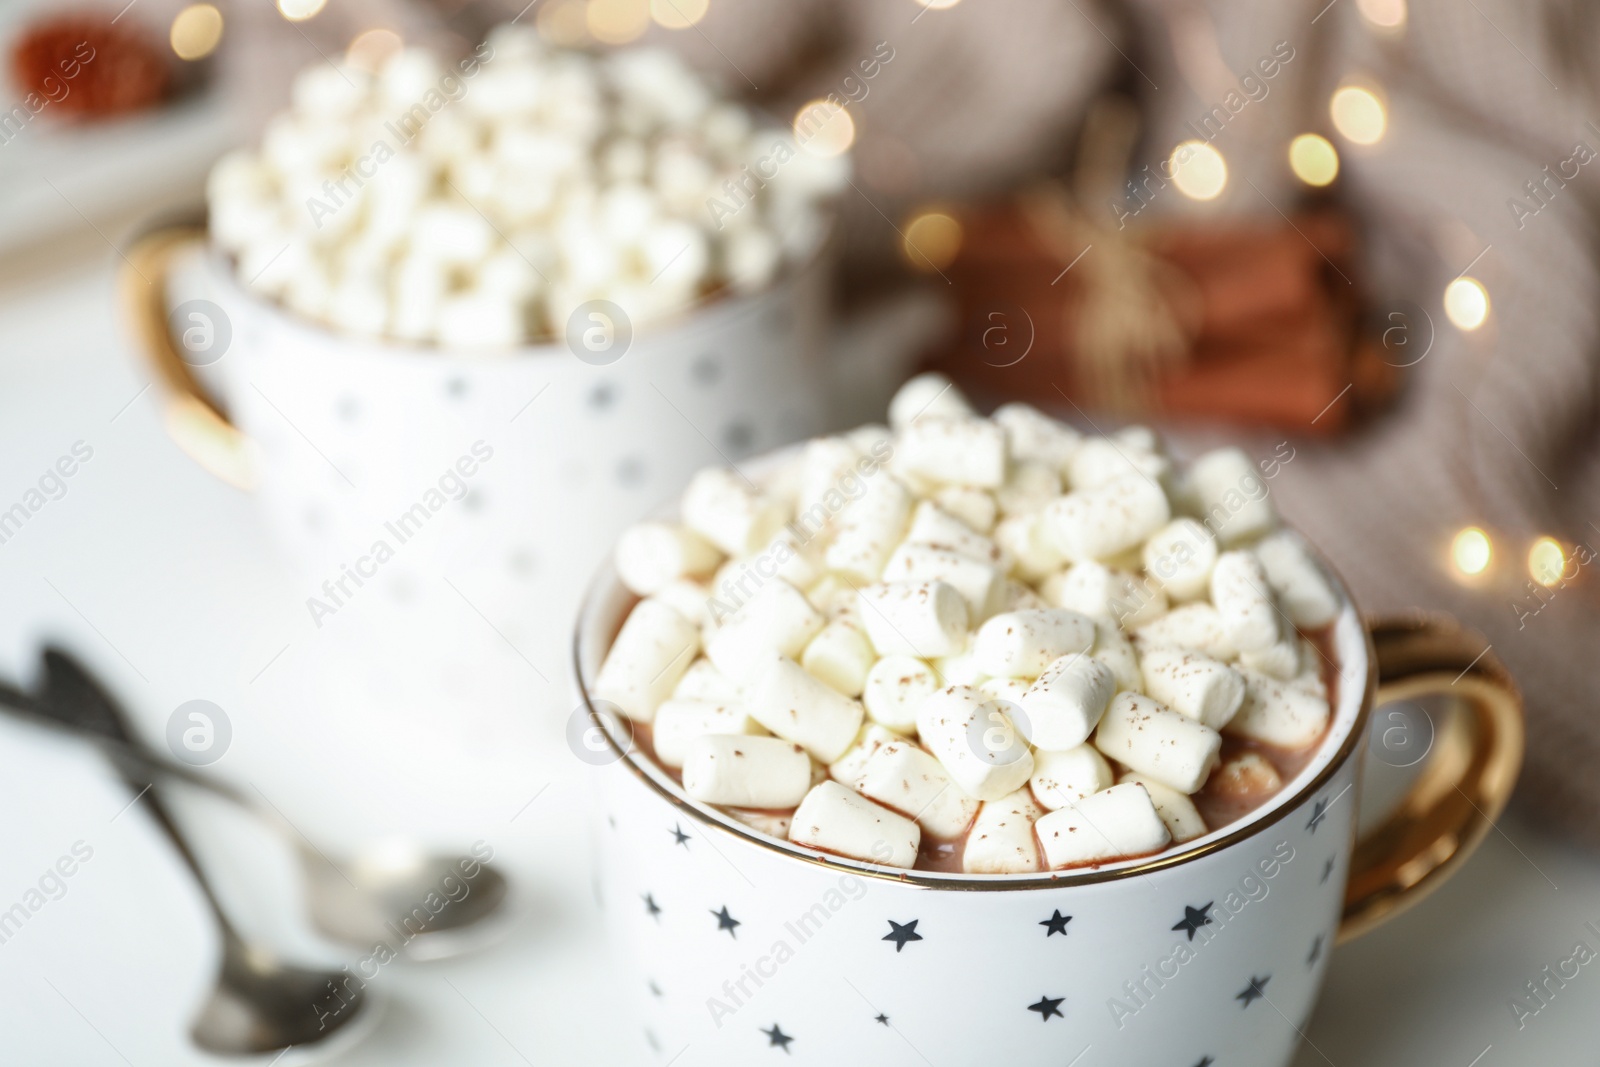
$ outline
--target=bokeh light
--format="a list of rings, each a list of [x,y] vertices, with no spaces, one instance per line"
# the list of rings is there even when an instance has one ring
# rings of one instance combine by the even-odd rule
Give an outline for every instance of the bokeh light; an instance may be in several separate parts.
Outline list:
[[[1444,292],[1443,301],[1446,315],[1455,326],[1464,331],[1471,331],[1480,327],[1487,318],[1490,306],[1489,296],[1484,286],[1474,278],[1464,275],[1449,283]]]
[[[1339,172],[1339,157],[1334,147],[1326,138],[1314,133],[1304,133],[1294,138],[1289,146],[1288,157],[1292,171],[1300,180],[1311,186],[1322,187],[1331,183]]]
[[[1561,582],[1566,565],[1565,553],[1560,543],[1547,535],[1535,541],[1529,550],[1528,559],[1529,572],[1534,581],[1545,587],[1555,586]]]
[[[535,19],[538,31],[544,39],[559,47],[580,47],[589,41],[586,6],[583,0],[546,0],[540,6]]]
[[[178,13],[171,25],[169,37],[172,49],[179,58],[188,61],[201,59],[213,52],[221,40],[224,24],[222,15],[218,8],[207,2],[188,6]]]
[[[1407,19],[1407,9],[1406,0],[1357,0],[1357,8],[1364,19],[1373,26],[1382,30],[1392,31],[1402,29]]]
[[[1373,90],[1348,84],[1335,91],[1330,102],[1330,116],[1339,133],[1353,143],[1365,145],[1376,144],[1384,135],[1387,124],[1386,108]]]
[[[1451,560],[1457,572],[1466,576],[1476,576],[1482,574],[1488,567],[1492,557],[1492,545],[1489,537],[1485,531],[1475,525],[1461,529],[1454,537],[1451,547]]]
[[[588,32],[603,44],[620,45],[631,43],[644,33],[650,23],[650,0],[590,0],[585,11]]]
[[[311,18],[318,14],[325,6],[327,0],[277,0],[277,8],[284,17],[291,21],[303,21]]]
[[[1182,142],[1174,148],[1170,158],[1170,165],[1175,183],[1182,194],[1192,199],[1206,201],[1216,198],[1226,186],[1228,175],[1226,163],[1222,155],[1217,149],[1203,141],[1192,140]]]
[[[952,216],[940,211],[924,211],[914,216],[905,226],[902,251],[908,261],[916,268],[926,271],[940,270],[953,262],[961,247],[963,236],[961,224]]]
[[[848,150],[854,142],[856,134],[854,121],[844,107],[824,99],[815,99],[801,106],[797,112],[793,124],[794,135],[797,142],[808,153],[821,157],[835,157]]]
[[[916,0],[919,6],[933,10],[944,10],[954,7],[961,0]]]
[[[375,28],[363,32],[355,37],[347,48],[345,58],[346,64],[352,68],[369,74],[374,73],[391,57],[403,49],[405,41],[397,32],[382,28]]]
[[[664,28],[677,30],[691,27],[703,20],[709,9],[709,0],[650,0],[649,8],[651,17],[656,23]]]

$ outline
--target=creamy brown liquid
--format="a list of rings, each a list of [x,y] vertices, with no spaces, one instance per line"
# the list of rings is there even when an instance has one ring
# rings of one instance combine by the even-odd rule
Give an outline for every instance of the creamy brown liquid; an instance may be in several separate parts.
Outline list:
[[[1222,789],[1215,775],[1191,798],[1211,832],[1242,820],[1272,800],[1281,789],[1246,791]],[[1333,716],[1330,712],[1328,726],[1315,742],[1294,750],[1224,735],[1220,758],[1223,763],[1245,753],[1257,753],[1276,770],[1285,787],[1314,759],[1332,727]],[[954,839],[938,839],[925,833],[922,837],[915,869],[940,873],[962,873],[966,834]],[[1330,709],[1338,709],[1338,675],[1334,660],[1332,627],[1304,635],[1316,649]],[[635,746],[655,762],[649,725],[632,724]],[[1116,780],[1128,769],[1108,758]],[[681,787],[681,772],[662,767]],[[762,813],[788,816],[795,809]]]

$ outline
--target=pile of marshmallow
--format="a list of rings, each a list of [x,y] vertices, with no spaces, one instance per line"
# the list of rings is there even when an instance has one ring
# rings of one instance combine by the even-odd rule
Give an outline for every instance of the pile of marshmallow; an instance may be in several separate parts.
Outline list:
[[[415,47],[397,52],[373,74],[320,62],[295,77],[291,109],[268,122],[258,151],[236,150],[216,164],[208,183],[210,233],[248,287],[306,317],[351,334],[462,348],[501,348],[561,335],[580,304],[606,299],[622,309],[635,331],[719,291],[752,292],[768,286],[785,266],[811,253],[823,234],[822,204],[848,180],[848,159],[811,154],[786,129],[759,124],[750,110],[722,99],[669,51],[641,47],[600,56],[548,47],[532,28],[507,25],[495,30],[470,58],[451,64]]]
[[[1257,749],[1304,750],[1324,736],[1331,713],[1318,650],[1304,635],[1328,626],[1341,609],[1340,597],[1299,536],[1280,527],[1257,464],[1236,448],[1214,450],[1180,470],[1144,427],[1089,438],[1021,403],[979,418],[946,379],[926,374],[904,385],[889,408],[890,424],[817,440],[769,461],[751,481],[734,469],[701,470],[682,497],[679,521],[645,521],[623,533],[613,557],[621,581],[640,597],[609,649],[591,691],[647,730],[655,760],[680,775],[684,792],[776,837],[846,857],[909,869],[945,848],[967,873],[1017,873],[1088,866],[1155,853],[1211,830],[1190,797],[1204,787],[1253,807],[1284,785],[1275,766]],[[1259,743],[1223,759],[1223,733]]]

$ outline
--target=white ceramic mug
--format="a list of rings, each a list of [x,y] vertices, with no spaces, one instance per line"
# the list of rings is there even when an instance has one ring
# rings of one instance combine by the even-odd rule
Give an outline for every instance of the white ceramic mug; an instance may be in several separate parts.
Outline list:
[[[620,327],[595,351],[557,341],[486,356],[345,336],[249,294],[196,227],[173,227],[148,233],[129,250],[122,280],[123,307],[160,386],[165,424],[174,440],[204,467],[255,495],[272,538],[300,585],[308,623],[315,631],[362,617],[361,633],[346,635],[387,665],[405,664],[433,699],[465,698],[485,644],[500,640],[485,627],[433,625],[462,615],[464,600],[559,689],[567,635],[584,583],[623,525],[682,485],[692,472],[825,429],[828,258],[821,248],[762,293],[711,300],[661,327],[638,331],[622,349]]]
[[[1316,999],[1334,943],[1371,927],[1441,882],[1474,848],[1508,799],[1522,756],[1522,718],[1516,688],[1479,639],[1442,618],[1420,616],[1366,625],[1348,599],[1332,630],[1338,677],[1331,728],[1316,757],[1258,812],[1160,856],[1053,874],[973,877],[881,868],[776,841],[685,795],[673,779],[637,752],[624,759],[615,716],[595,715],[616,756],[597,775],[597,888],[616,950],[626,962],[620,989],[640,1007],[643,1046],[676,1067],[784,1062],[836,1064],[1175,1067],[1280,1067],[1290,1060]],[[1367,838],[1355,838],[1357,794],[1369,715],[1376,704],[1450,693],[1462,706],[1438,724],[1432,753],[1403,803]],[[608,568],[591,591],[579,620],[574,663],[576,689],[584,702],[607,646],[634,601]]]

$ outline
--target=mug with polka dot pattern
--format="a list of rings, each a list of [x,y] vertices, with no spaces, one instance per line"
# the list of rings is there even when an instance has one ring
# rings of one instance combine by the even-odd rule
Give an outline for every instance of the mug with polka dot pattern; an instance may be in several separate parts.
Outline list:
[[[308,629],[321,632],[359,613],[367,647],[427,651],[408,658],[449,693],[448,679],[472,675],[474,658],[507,643],[542,676],[555,680],[584,579],[625,523],[681,486],[693,471],[819,431],[826,413],[822,337],[827,322],[827,255],[819,251],[762,293],[711,299],[652,331],[632,331],[624,310],[597,300],[578,310],[563,337],[502,353],[470,353],[344,336],[249,294],[198,229],[171,228],[149,233],[129,250],[122,291],[124,311],[160,386],[166,429],[185,452],[214,474],[254,495],[273,543],[300,584]],[[422,625],[442,617],[468,619],[460,628]]]

